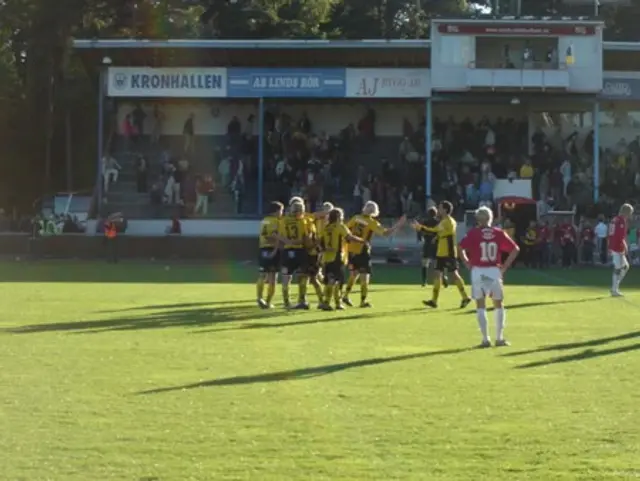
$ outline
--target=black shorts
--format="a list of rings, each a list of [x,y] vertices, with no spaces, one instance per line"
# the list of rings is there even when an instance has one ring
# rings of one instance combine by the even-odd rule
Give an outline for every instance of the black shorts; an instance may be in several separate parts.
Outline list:
[[[363,252],[359,254],[349,254],[349,268],[350,270],[365,274],[371,274],[372,270],[371,256],[369,252]]]
[[[453,272],[458,270],[458,263],[457,259],[450,257],[436,257],[436,270],[440,272]]]
[[[308,254],[306,250],[302,248],[296,248],[292,249],[286,249],[281,252],[281,271],[283,275],[292,275],[297,272],[306,274],[308,267]]]
[[[436,256],[436,246],[432,243],[428,242],[423,244],[422,258],[425,259],[431,260],[435,260]]]
[[[262,273],[277,273],[280,268],[280,250],[276,251],[275,255],[272,256],[273,248],[261,248],[259,252],[259,271]]]
[[[324,282],[327,285],[336,283],[340,284],[344,284],[344,264],[338,260],[328,263],[323,266],[323,270]]]
[[[321,258],[320,254],[308,254],[307,263],[307,274],[312,277],[318,274],[322,268],[321,262]]]

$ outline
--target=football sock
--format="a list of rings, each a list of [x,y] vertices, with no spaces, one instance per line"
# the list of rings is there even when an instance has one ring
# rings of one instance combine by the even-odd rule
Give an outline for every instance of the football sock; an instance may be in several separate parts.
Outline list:
[[[262,299],[263,297],[265,281],[264,277],[260,277],[257,282],[256,286],[257,294],[257,299]]]
[[[504,338],[504,331],[506,323],[506,313],[504,308],[496,308],[495,311],[496,333],[496,340],[501,342]]]
[[[301,276],[299,280],[299,295],[298,299],[299,303],[304,303],[306,300],[307,289],[308,283],[308,278],[305,276]]]
[[[289,304],[290,300],[289,299],[289,283],[287,283],[282,285],[282,288],[283,300],[285,304]]]
[[[333,289],[333,296],[336,306],[341,304],[341,291],[340,286],[334,284]],[[329,302],[331,298],[327,298],[327,302]]]
[[[426,267],[422,267],[421,270],[421,276],[422,284],[426,284],[427,282],[427,269]]]
[[[612,291],[617,291],[619,287],[620,283],[621,280],[620,275],[617,270],[614,270],[612,277]]]
[[[455,278],[454,282],[458,289],[462,298],[464,299],[468,298],[467,294],[465,290],[465,284],[463,280],[464,279],[457,277],[459,278]]]
[[[269,283],[267,287],[267,298],[266,300],[267,304],[271,304],[271,302],[274,296],[276,287],[275,283]]]
[[[344,292],[344,295],[347,296],[349,295],[356,281],[356,276],[351,274],[348,280],[346,288]]]
[[[488,324],[487,313],[485,308],[479,308],[476,310],[478,323],[482,336],[483,341],[489,341],[488,328]]]
[[[438,275],[435,279],[434,281],[433,288],[433,292],[432,301],[437,303],[439,296],[441,285],[442,279],[441,281],[441,276]]]
[[[361,283],[361,301],[364,302],[366,301],[368,293],[368,288],[369,286],[367,281],[363,280]]]
[[[334,293],[334,288],[335,286],[331,284],[327,284],[324,289],[324,298],[327,304],[328,303],[329,303],[332,298],[332,294]]]
[[[321,303],[324,301],[323,292],[322,286],[320,284],[317,279],[313,279],[311,282],[318,298],[319,303]]]

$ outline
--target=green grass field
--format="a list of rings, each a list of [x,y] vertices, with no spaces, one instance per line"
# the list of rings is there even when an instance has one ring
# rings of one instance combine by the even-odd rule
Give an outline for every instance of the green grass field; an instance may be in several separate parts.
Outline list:
[[[375,308],[332,313],[261,311],[254,306],[254,267],[162,265],[55,262],[37,263],[0,262],[0,480],[42,481],[330,480],[335,481],[378,480],[620,480],[640,478],[640,269],[628,274],[624,299],[608,298],[609,269],[541,272],[511,271],[507,277],[508,337],[513,346],[506,349],[472,350],[479,341],[474,310],[459,311],[456,289],[444,290],[439,311],[425,311],[420,303],[429,293],[418,286],[416,268],[377,268],[371,298]]]

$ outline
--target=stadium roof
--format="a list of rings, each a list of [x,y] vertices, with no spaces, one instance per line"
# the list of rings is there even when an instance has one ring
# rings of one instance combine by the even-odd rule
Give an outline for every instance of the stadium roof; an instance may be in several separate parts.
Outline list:
[[[306,49],[421,49],[430,48],[432,42],[427,39],[396,39],[392,40],[374,39],[352,40],[230,40],[208,39],[179,39],[159,40],[137,39],[77,39],[72,42],[75,49],[208,49],[231,50],[259,49],[270,50],[279,49],[283,50]],[[613,51],[640,52],[640,42],[610,42],[604,41],[603,46],[604,50]]]

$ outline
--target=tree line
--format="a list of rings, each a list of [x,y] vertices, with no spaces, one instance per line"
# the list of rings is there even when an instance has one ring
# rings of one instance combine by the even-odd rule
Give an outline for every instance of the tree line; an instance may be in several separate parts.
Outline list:
[[[430,19],[435,16],[468,15],[482,8],[503,14],[513,14],[519,0],[333,0],[0,0],[0,208],[11,204],[27,208],[37,198],[70,188],[76,190],[92,188],[95,176],[97,97],[97,79],[86,70],[71,48],[72,38],[305,38],[349,39],[368,38],[428,38]],[[613,40],[640,41],[640,30],[636,29],[635,20],[640,12],[640,0],[631,0],[631,5],[603,8],[601,12],[607,23],[606,37]],[[535,15],[575,15],[592,13],[592,7],[565,4],[560,0],[520,0],[521,13]],[[72,177],[66,167],[71,158],[73,162]]]

